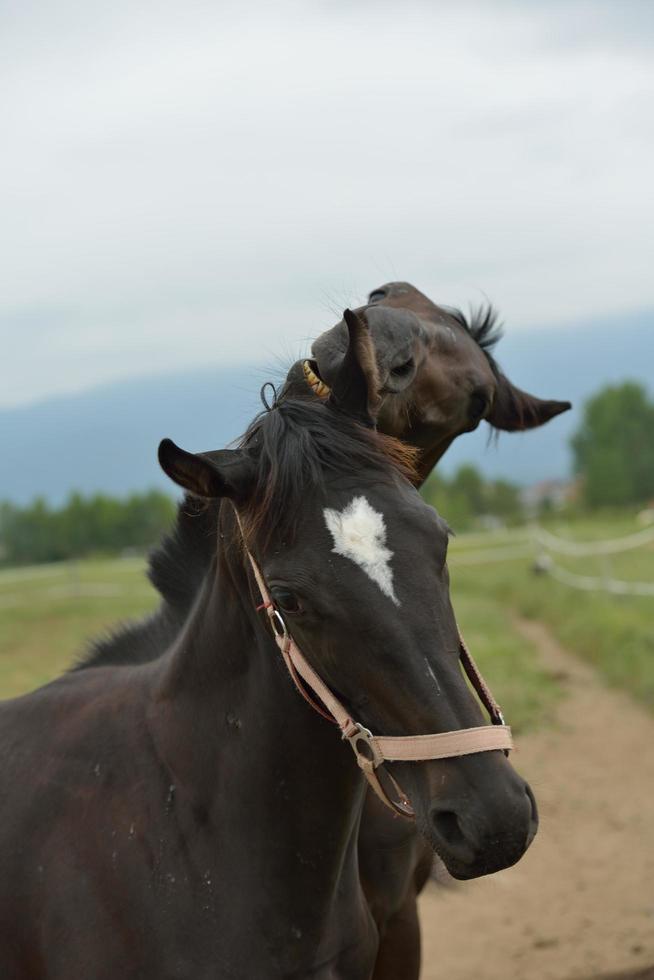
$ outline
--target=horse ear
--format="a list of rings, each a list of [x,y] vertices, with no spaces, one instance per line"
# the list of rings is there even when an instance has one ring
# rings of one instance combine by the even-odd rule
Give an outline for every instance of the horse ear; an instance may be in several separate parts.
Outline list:
[[[252,487],[254,479],[254,467],[252,461],[244,451],[236,450],[226,450],[197,454],[190,453],[180,448],[171,439],[162,439],[158,449],[158,459],[163,470],[174,482],[198,497],[209,498],[218,498],[227,497],[235,500],[244,498]]]
[[[498,376],[496,395],[491,411],[486,420],[495,428],[506,431],[516,431],[535,428],[543,425],[551,419],[572,407],[569,401],[544,400],[529,394],[516,387],[500,372]]]
[[[381,401],[379,376],[374,347],[365,314],[345,309],[343,316],[348,332],[348,346],[344,357],[331,384],[330,402],[342,411],[369,426],[374,426]]]

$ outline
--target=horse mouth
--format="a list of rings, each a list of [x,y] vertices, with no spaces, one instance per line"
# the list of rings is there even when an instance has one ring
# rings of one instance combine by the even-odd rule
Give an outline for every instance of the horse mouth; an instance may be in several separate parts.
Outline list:
[[[303,370],[305,378],[307,382],[314,392],[319,398],[326,399],[329,395],[332,389],[319,377],[318,368],[315,360],[305,360],[303,363]]]

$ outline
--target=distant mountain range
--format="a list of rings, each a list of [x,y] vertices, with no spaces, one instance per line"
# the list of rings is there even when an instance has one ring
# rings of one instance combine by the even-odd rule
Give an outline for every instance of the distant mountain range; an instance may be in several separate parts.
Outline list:
[[[218,367],[115,383],[70,396],[61,396],[18,408],[0,410],[0,498],[23,504],[39,494],[58,504],[73,489],[83,492],[103,491],[115,495],[156,486],[173,490],[156,462],[156,448],[162,436],[169,436],[186,448],[197,451],[225,446],[242,432],[260,406],[258,391],[268,375],[259,364],[231,369]],[[571,399],[575,408],[539,430],[524,434],[501,434],[498,442],[489,442],[488,426],[458,440],[443,459],[442,468],[447,472],[464,462],[473,462],[487,475],[505,477],[524,484],[568,475],[570,464],[568,439],[578,424],[582,402],[599,387],[629,378],[651,385],[654,374],[654,312],[611,317],[576,326],[508,332],[495,350],[500,364],[514,383],[541,397]]]

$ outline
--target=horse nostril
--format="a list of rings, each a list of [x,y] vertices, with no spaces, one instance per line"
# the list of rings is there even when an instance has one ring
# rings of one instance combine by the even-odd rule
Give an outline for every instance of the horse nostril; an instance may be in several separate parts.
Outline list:
[[[432,813],[432,820],[435,830],[439,835],[448,845],[453,846],[459,845],[465,843],[466,839],[460,826],[458,817],[453,811],[447,810],[437,810]]]
[[[481,388],[471,392],[470,401],[469,413],[471,421],[479,421],[484,417],[489,407],[489,396],[485,389]]]

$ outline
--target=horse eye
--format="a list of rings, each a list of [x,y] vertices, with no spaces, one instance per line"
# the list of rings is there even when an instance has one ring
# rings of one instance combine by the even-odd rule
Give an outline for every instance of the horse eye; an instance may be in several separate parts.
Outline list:
[[[390,372],[393,376],[398,377],[403,377],[409,375],[413,369],[413,365],[414,363],[412,358],[403,363],[399,365],[393,367]]]
[[[301,612],[301,606],[296,596],[289,590],[279,587],[273,587],[271,590],[271,596],[275,606],[282,611],[290,614]]]

